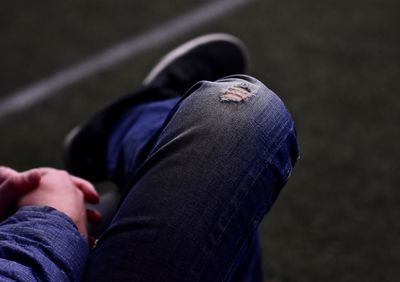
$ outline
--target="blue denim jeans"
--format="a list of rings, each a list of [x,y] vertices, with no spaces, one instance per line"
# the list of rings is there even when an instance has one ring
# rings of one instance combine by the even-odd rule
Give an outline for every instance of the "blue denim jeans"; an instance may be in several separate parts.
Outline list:
[[[273,204],[282,188],[286,183],[298,156],[295,127],[291,116],[280,99],[257,79],[243,75],[234,75],[214,82],[202,81],[194,85],[183,97],[137,105],[123,115],[117,124],[110,140],[108,155],[108,169],[110,176],[123,190],[123,197],[112,223],[100,238],[89,259],[85,279],[91,281],[262,281],[258,227],[261,221]]]

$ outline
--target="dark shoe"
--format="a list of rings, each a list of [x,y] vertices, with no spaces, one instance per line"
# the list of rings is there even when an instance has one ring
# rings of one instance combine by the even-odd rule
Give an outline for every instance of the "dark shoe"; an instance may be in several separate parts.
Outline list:
[[[160,61],[152,70],[145,79],[143,85],[151,85],[162,88],[166,88],[177,93],[182,95],[192,86],[197,82],[203,80],[207,80],[214,81],[225,76],[236,74],[242,74],[247,72],[248,62],[248,55],[247,50],[243,43],[237,38],[227,34],[210,34],[196,38],[185,43],[173,50],[163,57]]]
[[[73,174],[92,181],[101,181],[108,179],[106,168],[106,154],[108,139],[114,124],[120,116],[134,105],[143,102],[159,100],[182,95],[195,83],[202,80],[214,81],[228,75],[245,73],[247,69],[248,58],[245,46],[239,39],[227,34],[211,34],[196,38],[178,47],[169,53],[156,65],[143,82],[143,87],[136,92],[121,97],[100,111],[85,123],[72,130],[67,136],[64,143],[64,160],[67,170]]]

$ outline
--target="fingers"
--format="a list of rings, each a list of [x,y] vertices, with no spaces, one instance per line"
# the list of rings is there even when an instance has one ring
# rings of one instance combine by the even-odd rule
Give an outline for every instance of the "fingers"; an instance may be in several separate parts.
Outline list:
[[[19,174],[12,177],[13,186],[18,187],[33,188],[37,186],[40,182],[41,177],[42,173],[38,170],[33,169]]]
[[[25,205],[48,205],[64,213],[72,219],[82,234],[87,237],[88,233],[87,228],[87,223],[96,224],[100,222],[102,218],[101,213],[93,209],[86,209],[83,201],[93,204],[97,204],[100,199],[95,187],[89,182],[83,179],[71,175],[66,171],[50,168],[37,168],[22,172],[18,172],[10,168],[0,166],[0,220],[4,219],[18,208]]]
[[[97,204],[99,201],[99,196],[94,186],[89,182],[83,179],[69,174],[67,171],[50,168],[42,167],[44,168],[40,168],[34,169],[34,171],[38,171],[41,175],[54,171],[61,172],[69,175],[72,182],[77,188],[81,190],[84,196],[85,201],[92,204]]]
[[[72,176],[71,175],[72,182],[81,190],[84,195],[85,201],[92,204],[96,204],[98,203],[100,199],[98,194],[94,186],[89,182],[85,180],[78,177]]]
[[[10,168],[6,167],[0,167],[0,185],[7,180],[11,182],[12,186],[24,188],[28,189],[39,184],[41,177],[48,173],[56,171],[63,172],[68,174],[66,171],[49,168],[38,168],[30,170],[20,173]],[[85,201],[92,204],[97,204],[99,201],[99,196],[96,190],[93,185],[89,182],[85,180],[75,176],[70,175],[72,181],[74,185],[81,190],[84,195]]]
[[[90,209],[88,209],[86,210],[88,222],[91,224],[98,224],[102,220],[102,216],[101,213],[96,210]]]
[[[32,190],[37,187],[40,181],[41,176],[37,171],[33,170],[22,173],[19,173],[12,169],[4,167],[0,167],[0,195],[1,193],[0,202],[0,214],[2,214],[7,210],[14,205],[18,198]]]
[[[18,172],[12,169],[7,167],[1,166],[0,169],[0,184],[1,184],[8,179],[13,176],[18,174]]]

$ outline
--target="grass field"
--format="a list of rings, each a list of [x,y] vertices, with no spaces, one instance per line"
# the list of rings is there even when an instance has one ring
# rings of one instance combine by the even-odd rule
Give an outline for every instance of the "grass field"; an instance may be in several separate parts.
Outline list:
[[[147,51],[142,55],[63,90],[60,94],[26,111],[18,113],[0,121],[1,141],[0,164],[22,169],[38,166],[62,166],[60,150],[64,135],[75,125],[113,97],[126,92],[138,85],[159,56],[177,44],[198,35],[210,32],[229,32],[241,38],[248,45],[252,60],[251,74],[262,80],[280,95],[292,112],[297,124],[302,157],[291,180],[261,227],[263,241],[264,269],[269,281],[400,281],[400,188],[400,154],[399,143],[400,99],[399,74],[400,45],[398,33],[400,2],[395,0],[333,1],[258,0],[250,3],[169,43]],[[163,0],[79,1],[38,1],[16,0],[0,2],[0,52],[1,70],[0,99],[20,88],[45,77],[117,42],[145,31],[207,2],[190,0],[175,0],[173,4]]]

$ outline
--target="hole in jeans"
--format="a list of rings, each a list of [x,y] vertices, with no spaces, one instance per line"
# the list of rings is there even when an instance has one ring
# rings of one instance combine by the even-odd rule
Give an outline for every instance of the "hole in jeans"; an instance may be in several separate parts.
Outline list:
[[[258,86],[251,84],[243,82],[241,83],[233,86],[224,91],[224,92],[220,97],[221,101],[224,102],[241,102],[246,100],[253,96],[255,96],[255,93],[258,88]]]

